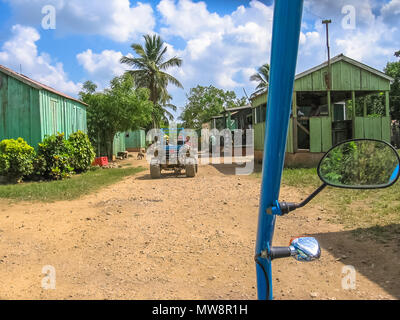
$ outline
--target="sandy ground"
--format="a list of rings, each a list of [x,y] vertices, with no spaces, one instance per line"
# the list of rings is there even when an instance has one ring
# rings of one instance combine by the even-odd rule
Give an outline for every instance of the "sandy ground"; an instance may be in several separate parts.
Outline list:
[[[50,203],[24,203],[12,204],[0,200],[0,299],[256,299],[255,267],[253,258],[257,223],[260,180],[253,177],[234,176],[232,166],[200,166],[198,177],[192,179],[167,175],[159,180],[151,180],[148,171],[126,179],[97,193],[74,201]],[[323,250],[321,260],[310,263],[301,263],[291,259],[276,260],[273,264],[274,293],[276,299],[400,299],[400,251],[394,244],[381,245],[371,241],[357,242],[349,231],[344,231],[341,226],[329,223],[325,208],[314,199],[309,206],[277,220],[274,245],[287,245],[291,237],[310,233],[319,239]],[[342,289],[342,267],[352,264],[356,271],[356,289],[347,290]],[[56,273],[55,289],[46,290],[42,288],[43,266],[53,266]],[[308,193],[299,189],[283,187],[280,200],[298,201]],[[147,166],[146,161],[128,160],[134,164]]]

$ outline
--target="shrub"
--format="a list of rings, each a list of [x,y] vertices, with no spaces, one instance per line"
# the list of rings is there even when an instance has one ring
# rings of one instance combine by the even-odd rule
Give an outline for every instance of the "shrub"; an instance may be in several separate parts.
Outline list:
[[[71,165],[76,173],[80,173],[85,172],[89,170],[94,159],[95,155],[94,149],[89,139],[88,135],[87,135],[81,131],[77,131],[76,133],[71,134],[68,140],[70,145],[72,148],[71,161]]]
[[[33,148],[22,138],[18,138],[17,140],[12,139],[0,141],[0,174],[12,181],[21,182],[23,178],[30,175],[33,171],[33,161],[35,157],[35,152]]]
[[[64,133],[59,133],[59,134],[46,137],[41,144],[39,142],[38,153],[38,158],[36,161],[37,168],[40,174],[45,178],[55,180],[60,180],[64,178],[70,177],[73,172],[73,168],[71,164],[71,156],[73,153],[73,149],[68,140],[64,139]]]
[[[38,155],[34,158],[33,163],[33,171],[31,175],[27,178],[30,180],[38,181],[43,179],[46,173],[46,171],[47,165],[45,157],[42,155]]]

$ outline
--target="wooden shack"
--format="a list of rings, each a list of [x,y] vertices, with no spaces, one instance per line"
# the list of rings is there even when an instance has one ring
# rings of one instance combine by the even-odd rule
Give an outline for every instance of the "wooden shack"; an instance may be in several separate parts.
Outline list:
[[[285,164],[289,166],[297,166],[306,167],[315,166],[326,151],[334,145],[343,141],[354,138],[369,138],[378,139],[390,142],[391,133],[389,107],[389,98],[390,84],[394,79],[382,72],[341,54],[330,60],[330,81],[328,74],[328,61],[301,73],[296,76],[294,88],[292,112],[289,125]],[[251,97],[253,109],[253,117],[255,156],[256,160],[262,160],[263,155],[268,91],[255,92]],[[370,116],[368,112],[368,105],[364,103],[362,114],[356,114],[356,108],[352,107],[351,113],[346,106],[346,101],[352,101],[351,105],[355,106],[356,98],[368,96],[372,94],[380,94],[385,96],[385,110],[383,114]]]

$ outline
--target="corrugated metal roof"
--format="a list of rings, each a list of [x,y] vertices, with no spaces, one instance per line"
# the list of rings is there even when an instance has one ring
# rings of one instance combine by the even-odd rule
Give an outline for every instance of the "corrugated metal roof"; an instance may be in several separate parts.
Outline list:
[[[75,101],[84,105],[87,106],[87,104],[75,98],[69,96],[63,93],[43,84],[36,81],[22,74],[16,72],[2,65],[0,65],[0,71],[22,82],[39,90],[41,89],[46,90],[53,93],[71,100]]]

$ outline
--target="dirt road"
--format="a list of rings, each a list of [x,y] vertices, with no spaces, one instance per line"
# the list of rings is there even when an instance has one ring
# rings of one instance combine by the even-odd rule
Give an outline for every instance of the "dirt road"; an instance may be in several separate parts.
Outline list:
[[[160,180],[151,180],[148,171],[126,179],[93,195],[74,201],[45,204],[39,203],[10,204],[6,201],[0,201],[0,299],[256,299],[255,267],[253,258],[257,222],[260,180],[256,178],[231,175],[232,169],[209,165],[200,167],[198,176],[193,179],[168,175]],[[315,200],[308,207],[278,219],[274,245],[287,245],[291,237],[304,234],[313,234],[321,241],[323,257],[318,261],[306,264],[290,259],[276,260],[273,266],[275,299],[400,299],[400,252],[390,244],[385,247],[373,242],[358,242],[340,226],[329,223],[325,209]],[[342,290],[342,267],[352,264],[356,270],[356,290]],[[53,266],[56,272],[55,290],[42,290],[43,266]],[[306,191],[283,187],[281,199],[296,201],[305,196]],[[128,160],[137,165],[147,165],[145,161]]]

